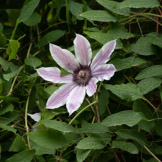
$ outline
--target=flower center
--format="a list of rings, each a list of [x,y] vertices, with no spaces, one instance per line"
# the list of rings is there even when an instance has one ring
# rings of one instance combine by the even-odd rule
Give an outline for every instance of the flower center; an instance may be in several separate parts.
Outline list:
[[[88,84],[88,83],[91,78],[91,71],[90,67],[86,66],[80,66],[80,67],[76,69],[73,73],[73,81],[79,85],[80,85],[84,86]]]

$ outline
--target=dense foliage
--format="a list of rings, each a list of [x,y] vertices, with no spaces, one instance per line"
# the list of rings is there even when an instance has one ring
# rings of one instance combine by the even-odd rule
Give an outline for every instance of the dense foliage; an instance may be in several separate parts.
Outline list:
[[[125,161],[143,161],[156,162],[162,159],[162,79],[162,9],[160,5],[160,0],[78,0],[27,0],[25,1],[11,0],[0,1],[0,109],[0,147],[1,161],[14,162],[28,162],[33,161],[42,162],[46,161],[69,162],[76,161],[80,162],[85,161],[90,162]],[[60,85],[44,81],[37,73],[35,69],[41,67],[54,67],[59,66],[53,60],[49,51],[49,42],[53,43],[74,53],[73,42],[76,33],[82,34],[90,41],[94,57],[97,52],[106,42],[116,39],[117,45],[115,50],[111,57],[110,63],[115,65],[117,71],[110,81],[99,82],[97,92],[93,97],[86,97],[81,107],[69,117],[65,106],[57,109],[51,110],[46,109],[46,101],[53,92],[58,89]],[[37,122],[33,120],[27,113],[33,114],[41,112],[41,119]],[[68,72],[62,70],[63,75]]]

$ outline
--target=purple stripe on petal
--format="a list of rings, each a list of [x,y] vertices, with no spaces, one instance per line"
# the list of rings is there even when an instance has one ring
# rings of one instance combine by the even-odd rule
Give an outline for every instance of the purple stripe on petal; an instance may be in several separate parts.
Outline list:
[[[97,84],[97,79],[96,78],[92,78],[89,82],[87,86],[86,87],[88,97],[89,96],[91,96],[96,92],[97,86],[96,82]]]
[[[67,98],[72,90],[73,89],[77,86],[76,85],[75,83],[68,83],[70,84],[66,84],[62,86],[52,94],[48,100],[46,105],[47,109],[51,109],[58,108],[61,106],[62,106],[66,103],[67,99]]]
[[[70,51],[60,48],[60,47],[53,44],[50,44],[50,51],[53,58],[56,62],[56,63],[69,72],[72,72],[79,67],[79,65],[74,56]]]
[[[72,74],[64,76],[61,77],[60,74],[61,72],[58,68],[54,67],[48,67],[46,68],[42,68],[36,69],[39,75],[45,80],[50,81],[54,83],[67,83],[72,82],[73,78]]]
[[[69,115],[70,115],[80,107],[84,99],[85,95],[85,87],[83,86],[76,86],[72,91],[68,97],[67,100],[66,106],[69,113]]]
[[[98,81],[109,80],[114,74],[116,70],[115,66],[112,64],[104,64],[98,67],[94,70],[92,72],[92,76],[96,78]]]
[[[91,60],[92,54],[92,53],[89,41],[84,37],[82,35],[76,34],[76,39],[75,37],[74,44],[75,52],[77,59],[81,65],[85,65],[85,66],[89,65]]]
[[[103,45],[103,46],[96,55],[93,60],[91,65],[91,69],[94,69],[101,65],[105,63],[109,60],[111,55],[115,48],[116,44],[116,40],[112,40],[114,41],[111,41]]]

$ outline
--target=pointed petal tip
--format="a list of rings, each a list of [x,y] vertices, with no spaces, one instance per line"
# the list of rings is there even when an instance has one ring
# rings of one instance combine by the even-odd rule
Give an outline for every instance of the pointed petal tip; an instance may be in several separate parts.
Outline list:
[[[60,47],[54,44],[50,43],[49,44],[49,48],[52,49],[50,48],[55,48]]]
[[[36,69],[34,69],[38,72],[40,68]]]
[[[117,39],[111,41],[114,43],[115,47],[116,45],[116,43]]]
[[[41,76],[41,73],[40,72],[42,68],[37,68],[39,69],[35,69],[39,76]]]
[[[27,115],[31,117],[34,121],[38,122],[41,118],[41,113],[37,113],[33,114],[28,113]]]
[[[77,110],[74,104],[71,104],[68,106],[72,108],[68,109],[67,110],[69,114],[69,116],[70,116],[76,111],[80,108],[78,106]]]
[[[74,44],[75,54],[77,59],[80,64],[85,66],[89,65],[91,61],[92,53],[91,47],[89,42],[83,35],[79,34],[76,33],[76,37],[73,42]]]
[[[76,86],[70,93],[70,94],[67,99],[66,106],[67,110],[70,116],[73,112],[74,112],[78,110],[83,102],[86,92],[84,91],[86,90],[85,87],[80,86]]]
[[[76,36],[76,37],[81,36],[83,35],[76,33],[75,32]]]
[[[96,78],[92,78],[86,87],[86,92],[89,97],[90,97],[96,92],[97,88],[97,84],[98,80]]]
[[[49,48],[51,48],[53,44],[51,43],[49,43]]]

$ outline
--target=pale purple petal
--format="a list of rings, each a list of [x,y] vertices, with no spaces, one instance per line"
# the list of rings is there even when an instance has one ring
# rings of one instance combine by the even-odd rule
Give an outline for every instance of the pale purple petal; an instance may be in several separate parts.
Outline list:
[[[62,86],[52,94],[48,100],[46,105],[47,109],[52,109],[59,108],[59,107],[64,105],[66,103],[67,99],[67,98],[72,90],[73,89],[77,86],[76,85],[75,83],[68,83],[70,84],[66,84]]]
[[[31,117],[34,121],[38,122],[41,118],[41,113],[29,114],[30,113],[26,114]]]
[[[73,72],[79,65],[74,56],[72,53],[65,49],[60,48],[59,46],[52,44],[50,44],[50,51],[53,58],[56,62],[56,63],[69,72]]]
[[[115,66],[112,64],[104,64],[100,66],[99,66],[94,70],[92,72],[92,76],[96,78],[98,81],[109,80],[114,74],[116,70]]]
[[[54,67],[49,67],[45,68],[42,68],[36,69],[38,73],[44,80],[53,82],[54,83],[68,83],[72,82],[73,78],[72,74],[71,74],[64,76],[60,76],[61,74],[61,72],[58,68]]]
[[[86,85],[87,94],[88,96],[92,96],[96,91],[97,87],[97,79],[96,78],[92,78],[89,82],[87,86]]]
[[[76,34],[76,37],[74,41],[74,45],[76,57],[77,59],[81,65],[89,65],[91,60],[92,54],[92,53],[89,41],[83,36],[78,34]]]
[[[69,113],[69,115],[70,115],[80,107],[84,99],[85,95],[85,87],[83,86],[76,86],[72,91],[68,97],[67,100],[66,106]]]
[[[104,45],[103,46],[96,55],[93,60],[91,65],[91,69],[94,69],[101,65],[105,63],[109,60],[111,55],[115,48],[116,44],[116,40],[112,40],[114,41],[111,41],[107,43]]]

